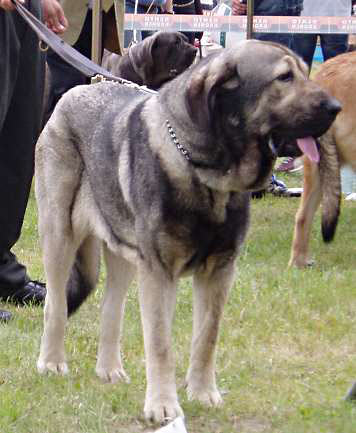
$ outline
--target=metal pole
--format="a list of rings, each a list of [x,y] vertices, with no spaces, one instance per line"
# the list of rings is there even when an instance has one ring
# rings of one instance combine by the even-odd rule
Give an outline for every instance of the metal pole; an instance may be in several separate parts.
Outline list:
[[[92,12],[92,46],[91,53],[92,61],[100,65],[102,58],[102,4],[101,0],[94,0]]]
[[[246,38],[248,39],[252,39],[253,37],[253,28],[254,8],[254,0],[247,0],[247,25]]]

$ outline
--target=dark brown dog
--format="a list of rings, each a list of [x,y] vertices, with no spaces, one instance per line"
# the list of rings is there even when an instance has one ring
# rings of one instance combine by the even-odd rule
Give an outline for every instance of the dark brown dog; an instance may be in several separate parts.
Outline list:
[[[133,82],[139,85],[144,85],[153,89],[157,89],[166,82],[174,78],[190,66],[194,61],[197,51],[195,47],[188,43],[188,38],[180,32],[156,32],[151,36],[131,47],[124,56],[120,56],[112,52],[105,50],[102,63],[103,67],[117,76]],[[50,70],[46,66],[46,75],[44,87],[43,118],[43,127],[47,121],[49,116],[47,112],[49,94]],[[111,47],[105,38],[105,47]]]
[[[107,69],[116,76],[132,81],[140,85],[145,85],[153,89],[157,89],[164,83],[175,77],[189,67],[193,62],[196,56],[197,49],[188,42],[188,38],[184,35],[178,32],[157,32],[137,44],[130,47],[125,55],[121,57],[114,54],[105,55],[102,66]]]

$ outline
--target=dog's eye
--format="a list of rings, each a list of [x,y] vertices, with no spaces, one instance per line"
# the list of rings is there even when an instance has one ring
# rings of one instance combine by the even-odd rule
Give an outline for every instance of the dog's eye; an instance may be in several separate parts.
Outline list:
[[[293,80],[294,76],[292,72],[291,71],[287,71],[289,72],[284,73],[277,77],[278,80],[281,81],[288,82]]]

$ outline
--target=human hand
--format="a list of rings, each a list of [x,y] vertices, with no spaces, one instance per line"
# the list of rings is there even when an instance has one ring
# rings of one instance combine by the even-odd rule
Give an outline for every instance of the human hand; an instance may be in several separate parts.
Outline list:
[[[247,11],[247,7],[246,3],[241,3],[240,0],[232,0],[232,14],[235,15],[246,15]]]
[[[16,9],[15,8],[15,6],[12,0],[0,0],[0,8],[5,9],[3,10],[8,10],[8,11]],[[25,0],[19,0],[20,3],[25,3]]]
[[[68,22],[65,16],[61,4],[56,0],[42,0],[43,19],[45,23],[49,29],[56,33],[62,33],[66,30],[68,26]]]
[[[166,1],[161,7],[162,12],[164,13],[173,14],[173,0],[166,0]]]
[[[44,20],[46,24],[50,29],[56,33],[63,33],[66,29],[68,27],[68,23],[61,6],[57,0],[42,0],[42,4]],[[11,11],[15,9],[15,6],[12,0],[0,0],[0,8],[5,9],[3,10]],[[25,4],[25,0],[18,0],[20,3]]]

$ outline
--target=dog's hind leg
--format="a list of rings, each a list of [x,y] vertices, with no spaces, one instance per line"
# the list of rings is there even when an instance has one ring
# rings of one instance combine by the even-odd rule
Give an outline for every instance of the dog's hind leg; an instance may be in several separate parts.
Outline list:
[[[311,263],[308,258],[308,247],[309,241],[313,218],[321,200],[321,194],[319,168],[317,164],[312,162],[306,157],[304,157],[304,170],[303,191],[299,208],[296,215],[295,222],[294,236],[293,236],[291,256],[289,263],[290,266],[304,267]]]
[[[38,370],[42,373],[48,370],[64,374],[68,369],[65,361],[64,342],[64,335],[68,312],[73,312],[88,295],[95,286],[98,278],[100,257],[100,244],[96,237],[88,236],[82,242],[78,239],[74,240],[72,236],[63,234],[54,236],[52,230],[42,238],[43,254],[47,285],[47,292],[44,319],[44,333],[42,339],[39,359],[37,364]]]
[[[209,406],[215,406],[222,403],[222,399],[216,385],[215,370],[216,348],[219,326],[229,291],[233,283],[234,277],[234,260],[230,258],[229,262],[222,267],[215,265],[211,271],[201,271],[194,275],[194,299],[193,334],[191,348],[190,364],[186,378],[188,398],[191,400],[196,399]]]
[[[160,423],[168,418],[173,419],[179,416],[183,416],[183,412],[178,402],[175,379],[175,363],[171,341],[172,322],[176,303],[176,281],[172,280],[160,269],[149,269],[143,264],[138,268],[139,294],[145,349],[147,383],[144,413],[147,420]]]
[[[47,292],[44,311],[44,330],[41,342],[40,354],[37,364],[38,372],[43,373],[50,371],[61,374],[67,373],[68,369],[65,358],[64,340],[65,328],[67,321],[66,285],[75,256],[75,246],[70,238],[63,235],[62,237],[49,231],[42,238],[42,245],[47,288]]]
[[[114,254],[104,245],[104,254],[107,270],[107,275],[106,290],[103,301],[102,308],[100,337],[96,370],[97,375],[104,381],[114,383],[120,380],[129,381],[129,378],[122,367],[120,342],[124,313],[126,296],[129,286],[135,274],[135,267],[127,261],[121,257]]]

